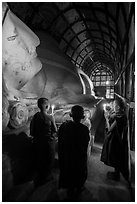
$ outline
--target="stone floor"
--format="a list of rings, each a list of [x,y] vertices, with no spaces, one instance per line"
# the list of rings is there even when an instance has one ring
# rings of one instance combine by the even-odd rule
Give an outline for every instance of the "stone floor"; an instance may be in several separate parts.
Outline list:
[[[52,180],[41,186],[37,187],[29,197],[27,201],[28,202],[70,202],[68,201],[77,202],[134,202],[135,198],[134,188],[134,184],[133,183],[130,189],[128,184],[121,175],[121,178],[119,182],[117,181],[112,181],[107,179],[106,176],[107,171],[110,171],[114,169],[105,165],[100,161],[101,147],[100,145],[95,145],[93,149],[92,155],[90,157],[88,161],[88,178],[85,184],[85,189],[76,197],[70,200],[67,196],[66,191],[62,189],[58,191],[58,179],[59,171],[57,167],[54,171],[54,176]]]

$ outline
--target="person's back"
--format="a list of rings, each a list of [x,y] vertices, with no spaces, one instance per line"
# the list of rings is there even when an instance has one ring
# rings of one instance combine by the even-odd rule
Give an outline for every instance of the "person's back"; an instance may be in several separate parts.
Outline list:
[[[81,188],[84,184],[86,180],[87,176],[87,151],[88,143],[90,138],[89,136],[89,132],[88,128],[84,125],[80,123],[81,118],[82,120],[83,114],[82,114],[76,119],[74,116],[73,107],[72,109],[72,116],[74,121],[68,121],[62,124],[59,129],[58,134],[58,146],[59,164],[60,170],[59,187],[62,188],[72,189],[76,187],[77,188]],[[80,111],[82,107],[79,109],[80,106],[73,106]]]

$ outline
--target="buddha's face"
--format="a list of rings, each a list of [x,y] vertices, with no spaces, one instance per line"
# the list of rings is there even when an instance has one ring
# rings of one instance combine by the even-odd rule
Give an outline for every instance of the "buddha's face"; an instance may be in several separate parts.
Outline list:
[[[8,88],[12,87],[16,89],[20,89],[21,88],[41,69],[42,65],[38,58],[37,59],[36,47],[39,43],[39,40],[35,34],[19,19],[11,12],[9,10],[8,12],[5,19],[2,30],[3,34],[2,39],[2,43],[3,43],[2,47],[3,61],[2,59],[3,65],[3,72],[5,81]]]

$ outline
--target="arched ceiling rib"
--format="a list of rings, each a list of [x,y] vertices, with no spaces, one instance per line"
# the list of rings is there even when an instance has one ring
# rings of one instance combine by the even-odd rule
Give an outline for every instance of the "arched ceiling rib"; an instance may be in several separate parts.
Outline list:
[[[112,2],[113,3],[101,2],[15,2],[8,3],[11,10],[35,32],[36,28],[48,32],[58,41],[60,49],[67,55],[69,56],[71,61],[77,66],[79,67],[89,75],[90,75],[93,68],[108,66],[111,71],[115,72],[116,55],[120,52],[123,35],[127,25],[128,3]],[[120,28],[117,22],[121,20]]]

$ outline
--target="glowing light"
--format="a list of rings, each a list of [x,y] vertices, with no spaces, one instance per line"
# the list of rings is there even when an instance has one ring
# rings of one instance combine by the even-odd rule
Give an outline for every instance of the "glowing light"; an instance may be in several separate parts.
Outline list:
[[[107,104],[103,104],[103,108],[105,112],[106,110],[106,108]]]
[[[104,105],[103,103],[103,108],[105,112],[109,112],[112,108],[112,104],[110,103],[105,103]]]
[[[106,85],[109,85],[110,83],[110,81],[106,81]]]
[[[52,113],[51,114],[55,113],[54,112],[55,105],[53,104],[51,105]]]
[[[104,111],[107,111],[107,108],[111,106],[110,105],[109,103],[105,103],[104,105],[103,103],[103,107]]]

